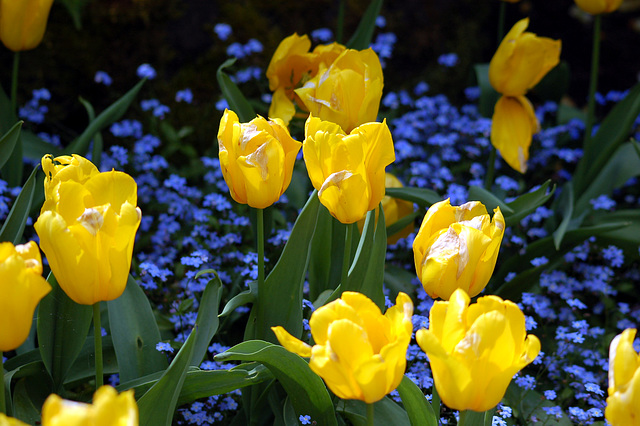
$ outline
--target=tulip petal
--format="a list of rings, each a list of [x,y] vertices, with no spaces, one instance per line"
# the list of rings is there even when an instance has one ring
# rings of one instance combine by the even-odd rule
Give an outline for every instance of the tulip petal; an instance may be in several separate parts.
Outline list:
[[[539,125],[532,106],[530,102],[524,96],[514,97],[503,96],[498,101],[495,106],[494,114],[492,120],[491,137],[491,141],[495,148],[499,150],[504,160],[514,169],[521,173],[525,173],[527,169],[527,161],[529,157],[529,147],[531,143],[532,136],[538,131]]]
[[[271,327],[272,331],[275,333],[276,337],[282,346],[289,351],[298,355],[305,358],[311,357],[311,353],[312,347],[309,345],[295,338],[282,327],[280,325],[275,327]]]

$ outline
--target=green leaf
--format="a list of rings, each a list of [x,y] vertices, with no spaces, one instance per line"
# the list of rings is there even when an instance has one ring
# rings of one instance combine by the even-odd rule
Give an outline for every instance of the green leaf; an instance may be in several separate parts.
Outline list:
[[[567,93],[569,87],[570,73],[570,69],[568,63],[563,59],[559,64],[549,71],[541,81],[535,86],[531,92],[533,96],[542,101],[550,100],[560,105],[561,98]]]
[[[423,425],[432,426],[437,426],[440,421],[436,417],[432,407],[421,390],[418,387],[418,386],[405,375],[397,389],[412,426],[419,426]]]
[[[474,67],[476,78],[481,91],[479,102],[479,111],[482,116],[487,117],[492,117],[495,105],[501,95],[491,86],[489,79],[489,64],[476,64]]]
[[[326,388],[319,376],[312,372],[308,364],[303,359],[280,346],[263,341],[252,340],[243,342],[214,357],[218,362],[225,361],[256,361],[265,365],[278,380],[287,393],[295,409],[297,415],[308,415],[320,425],[337,425],[333,404]]]
[[[67,10],[73,21],[75,29],[79,31],[82,29],[82,24],[81,19],[83,10],[86,6],[90,0],[58,0],[63,3],[67,9]]]
[[[386,228],[386,232],[388,236],[392,236],[397,233],[404,229],[407,225],[412,224],[415,220],[423,211],[418,210],[400,219]]]
[[[506,204],[512,209],[514,213],[505,216],[505,220],[508,226],[515,225],[522,219],[534,211],[539,207],[547,202],[551,198],[555,191],[556,185],[554,184],[550,191],[547,191],[552,181],[548,180],[537,189],[537,190],[523,194],[514,200]]]
[[[416,276],[415,271],[411,272],[395,265],[386,265],[384,276],[384,281],[385,285],[390,291],[390,295],[394,295],[401,291],[410,295],[415,289],[415,285],[412,281]]]
[[[91,306],[77,304],[69,298],[58,284],[53,274],[49,274],[47,281],[51,284],[52,288],[51,292],[41,300],[38,310],[39,314],[37,324],[40,355],[54,383],[54,389],[61,389],[64,380],[84,345],[91,323],[93,311]]]
[[[152,426],[171,425],[175,410],[190,363],[193,358],[193,351],[197,337],[199,327],[197,322],[187,340],[178,353],[169,367],[160,378],[138,401],[140,421],[141,426]]]
[[[379,426],[386,426],[390,425],[397,426],[411,426],[410,420],[405,410],[387,396],[374,404],[374,425]],[[338,403],[336,410],[347,418],[355,426],[366,426],[366,405],[363,401],[355,400],[343,400]]]
[[[199,325],[198,335],[193,352],[193,358],[190,365],[199,366],[207,353],[207,350],[212,339],[218,329],[219,323],[218,313],[220,301],[222,293],[222,284],[218,274],[214,271],[214,277],[208,283],[202,295],[199,305],[196,321]]]
[[[0,231],[0,241],[8,241],[17,244],[21,241],[26,223],[30,213],[36,189],[36,177],[39,166],[36,166],[22,188],[20,193],[16,199]]]
[[[249,283],[249,290],[246,290],[238,294],[228,301],[223,310],[219,315],[219,317],[223,317],[228,315],[233,312],[237,307],[249,304],[253,304],[257,300],[258,294],[258,287],[257,282],[254,281]]]
[[[553,401],[546,400],[543,395],[533,390],[527,390],[520,388],[513,380],[508,387],[504,399],[507,406],[512,407],[517,418],[524,419],[529,419],[534,415],[538,420],[539,424],[555,425],[562,426],[570,426],[573,424],[566,413],[562,412],[562,417],[558,419],[552,414],[548,414],[544,411],[543,407],[557,406],[558,404]]]
[[[229,109],[235,112],[238,116],[240,122],[248,122],[257,116],[251,105],[234,82],[232,82],[228,75],[223,70],[234,64],[237,58],[230,58],[223,63],[218,69],[216,74],[218,83],[222,93],[229,105]]]
[[[601,239],[610,244],[617,245],[635,255],[640,244],[640,210],[636,209],[634,210],[619,210],[611,212],[602,212],[594,215],[590,218],[590,222],[594,224],[603,224],[611,222],[625,222],[629,224],[627,226],[598,234],[598,239]]]
[[[559,250],[562,240],[568,228],[572,218],[573,217],[574,201],[573,185],[569,182],[564,186],[565,190],[561,195],[559,204],[562,211],[562,216],[563,218],[560,224],[553,234],[554,245],[557,251]]]
[[[39,375],[25,377],[17,381],[13,394],[13,416],[23,421],[33,425],[40,424],[41,418],[40,410],[45,400],[48,396],[51,390],[46,371],[41,370]]]
[[[352,37],[346,45],[349,49],[363,50],[368,48],[371,44],[373,35],[375,28],[375,23],[376,19],[380,13],[383,1],[381,0],[372,0],[362,17],[356,30]]]
[[[115,299],[107,302],[109,321],[115,351],[118,361],[121,382],[126,382],[167,368],[166,356],[155,349],[157,343],[162,340],[148,299],[134,278],[130,274],[123,295]]]
[[[434,191],[425,188],[405,187],[400,188],[386,188],[385,194],[391,197],[409,201],[416,203],[421,207],[428,207],[444,199]]]
[[[327,290],[334,290],[338,284],[341,278],[341,270],[342,260],[344,256],[345,242],[346,226],[331,216],[329,212],[324,206],[319,206],[318,215],[316,226],[316,231],[313,236],[309,266],[308,280],[309,284],[309,296],[310,300],[314,300],[318,298],[320,294]]]
[[[64,154],[63,150],[43,140],[35,134],[33,132],[23,129],[21,133],[21,139],[23,143],[23,155],[30,160],[39,162],[44,155],[50,154],[56,157]]]
[[[504,201],[497,197],[495,195],[483,188],[478,186],[469,186],[468,199],[470,200],[479,201],[484,204],[488,211],[492,211],[499,206],[504,216],[511,215],[515,213],[513,209]]]
[[[23,122],[24,121],[19,121],[14,124],[12,128],[0,138],[0,169],[4,166],[13,151],[16,144],[20,136],[20,132]]]
[[[72,367],[64,380],[65,385],[72,384],[77,384],[95,378],[95,344],[93,336],[86,338],[83,346]],[[119,372],[111,335],[102,337],[103,369],[103,374],[115,374]]]
[[[147,79],[143,79],[138,83],[124,95],[97,116],[95,120],[91,121],[83,133],[68,146],[64,149],[64,153],[71,154],[73,153],[82,154],[86,153],[90,142],[99,131],[121,118],[135,98]]]
[[[255,313],[257,320],[256,324],[255,335],[271,341],[277,341],[270,327],[280,325],[287,329],[292,335],[300,337],[302,333],[302,288],[306,274],[312,239],[314,235],[319,203],[316,190],[314,191],[296,220],[288,240],[278,261],[271,272],[266,278],[263,288],[259,289],[258,303],[254,304],[252,309]]]
[[[103,140],[100,132],[98,131],[95,135],[93,139],[93,144],[91,161],[99,170],[100,168],[102,151],[103,149]],[[79,102],[84,106],[88,116],[89,124],[95,120],[95,111],[92,105],[86,100],[80,97]]]

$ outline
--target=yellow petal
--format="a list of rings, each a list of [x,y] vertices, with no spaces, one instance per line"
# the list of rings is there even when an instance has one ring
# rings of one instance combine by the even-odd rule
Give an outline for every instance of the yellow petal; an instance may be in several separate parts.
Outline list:
[[[539,125],[532,106],[526,97],[521,96],[517,97],[512,97],[502,96],[496,104],[492,120],[491,141],[495,148],[499,150],[504,160],[514,169],[524,174],[527,169],[527,163],[532,136],[538,131]]]
[[[362,218],[368,211],[369,200],[371,196],[369,186],[362,175],[345,170],[340,172],[334,173],[327,177],[318,193],[320,201],[329,211],[333,217],[346,224],[353,223]]]
[[[294,337],[289,333],[281,326],[271,327],[272,331],[275,333],[276,337],[282,346],[289,351],[298,355],[302,357],[310,357],[312,347],[305,343]]]
[[[280,118],[284,123],[287,126],[295,114],[295,106],[291,99],[287,95],[284,88],[279,88],[273,94],[268,114],[269,118]]]
[[[53,0],[24,0],[22,1],[4,1],[0,2],[0,38],[6,47],[15,52],[33,49],[39,45],[44,35],[49,13]]]

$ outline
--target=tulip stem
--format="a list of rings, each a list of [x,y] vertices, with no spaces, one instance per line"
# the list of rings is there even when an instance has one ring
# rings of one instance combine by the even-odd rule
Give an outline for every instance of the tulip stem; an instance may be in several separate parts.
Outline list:
[[[103,359],[102,346],[101,321],[100,302],[96,302],[93,306],[94,337],[95,349],[95,361],[96,383],[96,390],[103,386],[104,382],[103,373]]]
[[[487,172],[485,178],[484,185],[486,189],[490,191],[493,185],[494,178],[495,172],[496,152],[496,148],[491,144],[489,158],[487,166]]]
[[[345,243],[343,261],[341,279],[341,285],[343,290],[344,290],[348,276],[348,273],[350,265],[350,259],[351,249],[353,237],[353,230],[356,224],[347,224],[346,226]]]
[[[264,226],[263,209],[258,208],[257,211],[257,237],[258,271],[258,286],[259,292],[262,291],[263,284],[265,279],[264,278]]]
[[[336,36],[336,42],[341,43],[342,43],[343,33],[344,20],[345,8],[345,1],[343,0],[339,0],[338,11],[337,21]]]
[[[431,402],[434,413],[435,413],[436,417],[437,424],[441,424],[440,423],[441,400],[438,393],[434,382],[433,386],[432,387],[432,402]]]
[[[367,409],[367,426],[373,426],[374,424],[374,414],[375,408],[373,403],[368,403],[367,405],[366,403]]]
[[[3,351],[0,351],[0,383],[2,387],[1,386],[0,393],[0,413],[2,413],[6,414],[5,390],[4,377],[4,368],[3,355]]]
[[[498,25],[498,46],[500,45],[504,36],[505,17],[506,13],[506,2],[502,1],[500,1]]]
[[[17,114],[17,92],[18,82],[19,60],[19,56],[20,58],[19,52],[14,52],[13,63],[12,77],[11,88],[11,111]]]
[[[586,121],[584,140],[584,147],[585,149],[590,142],[594,119],[595,111],[595,96],[597,88],[597,84],[599,69],[600,44],[601,30],[601,15],[596,15],[594,18],[594,33],[593,40],[592,59],[588,99],[587,122]]]

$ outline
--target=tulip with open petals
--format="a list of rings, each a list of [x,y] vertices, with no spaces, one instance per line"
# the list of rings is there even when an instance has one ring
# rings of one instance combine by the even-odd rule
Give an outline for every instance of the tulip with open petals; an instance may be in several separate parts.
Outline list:
[[[541,348],[539,339],[535,336],[526,334],[525,317],[517,305],[496,296],[487,296],[479,298],[475,304],[469,305],[470,299],[465,290],[459,289],[454,292],[449,301],[436,301],[429,312],[429,329],[421,329],[416,332],[416,341],[429,358],[435,385],[443,403],[452,409],[461,410],[486,411],[496,406],[501,400],[513,376],[537,357]]]
[[[33,49],[39,45],[44,35],[50,9],[54,0],[0,0],[0,39],[7,48],[15,52]]]
[[[608,377],[609,377],[607,405],[605,412],[605,417],[612,426],[640,426],[640,355],[635,351],[633,344],[637,329],[627,329],[614,338],[610,344]]]
[[[319,308],[312,314],[309,323],[315,344],[313,347],[295,338],[280,326],[272,328],[279,341],[286,349],[303,357],[310,357],[309,366],[317,374],[323,378],[329,389],[339,397],[345,399],[355,399],[371,403],[378,401],[395,389],[401,382],[406,366],[406,354],[413,330],[412,322],[413,304],[410,298],[404,293],[399,293],[396,299],[396,305],[389,308],[384,315],[372,301],[362,294],[353,292],[344,292],[340,298]]]

